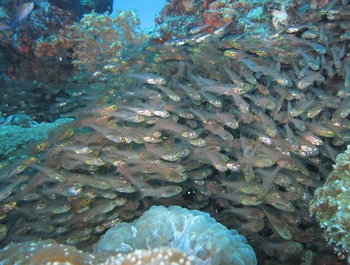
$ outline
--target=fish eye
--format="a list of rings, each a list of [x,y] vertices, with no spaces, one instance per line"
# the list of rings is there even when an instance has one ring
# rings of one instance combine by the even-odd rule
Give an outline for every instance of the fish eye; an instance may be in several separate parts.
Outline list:
[[[44,203],[38,203],[36,206],[37,209],[41,209],[45,207],[47,205]]]
[[[99,154],[100,153],[96,150],[95,150],[90,153],[94,156],[98,156]]]
[[[60,177],[59,178],[60,181],[65,181],[66,179],[66,177],[62,176]]]
[[[26,168],[22,165],[21,165],[17,167],[17,170],[22,170]]]

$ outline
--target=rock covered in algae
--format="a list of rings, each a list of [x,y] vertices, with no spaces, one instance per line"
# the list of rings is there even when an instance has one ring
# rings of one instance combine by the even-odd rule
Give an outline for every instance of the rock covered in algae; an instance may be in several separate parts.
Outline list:
[[[349,199],[350,193],[349,189],[350,185],[350,145],[343,154],[338,155],[336,159],[336,164],[333,166],[334,170],[332,171],[323,187],[319,188],[315,191],[314,197],[310,204],[310,212],[315,215],[318,222],[323,230],[323,235],[329,244],[340,258],[345,259],[348,264],[350,264],[350,257],[349,253],[350,249],[349,241],[350,231],[350,212]]]
[[[152,206],[149,210],[131,224],[127,223],[121,223],[110,229],[108,231],[95,246],[96,252],[107,250],[107,251],[128,252],[137,249],[149,249],[163,247],[169,247],[178,249],[187,253],[187,254],[195,256],[195,264],[199,265],[210,264],[245,264],[250,265],[257,264],[255,254],[250,245],[248,245],[245,237],[240,235],[234,230],[229,230],[219,223],[207,213],[196,210],[189,210],[176,206],[171,206],[167,208],[163,206]]]
[[[49,133],[53,131],[64,124],[68,123],[73,120],[69,118],[65,119],[59,119],[52,123],[46,123],[46,122],[38,124],[27,116],[27,118],[23,117],[27,115],[13,115],[6,119],[5,123],[1,126],[0,139],[0,155],[7,156],[29,144],[39,141],[45,141],[48,137]]]
[[[50,240],[39,241],[37,242],[31,241],[15,244],[13,242],[0,251],[0,263],[4,265],[16,264],[19,265],[42,265],[46,264],[67,265],[83,265],[94,264],[123,265],[139,264],[156,265],[160,264],[169,265],[191,265],[193,258],[176,249],[164,248],[160,248],[149,250],[139,250],[125,254],[100,253],[95,255],[78,250],[76,247],[56,243],[54,240],[48,239]]]

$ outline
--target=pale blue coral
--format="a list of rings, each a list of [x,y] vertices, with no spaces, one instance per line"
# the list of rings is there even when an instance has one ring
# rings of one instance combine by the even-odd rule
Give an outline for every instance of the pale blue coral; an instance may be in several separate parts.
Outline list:
[[[226,264],[252,265],[257,264],[255,253],[244,236],[240,235],[234,230],[228,230],[226,227],[219,223],[207,213],[196,210],[190,210],[176,206],[171,206],[167,208],[163,206],[152,206],[149,210],[131,224],[123,223],[117,225],[109,230],[100,240],[95,247],[95,251],[107,250],[121,252],[128,252],[137,249],[150,249],[165,246],[176,248],[188,254],[196,257],[196,264],[200,265],[209,264],[223,265]]]
[[[5,121],[4,125],[0,126],[0,155],[8,156],[8,155],[29,143],[46,140],[48,138],[48,134],[59,127],[65,124],[73,121],[73,119],[68,118],[64,119],[59,119],[52,123],[45,123],[35,124],[35,122],[29,126],[12,125],[9,121],[9,118]]]

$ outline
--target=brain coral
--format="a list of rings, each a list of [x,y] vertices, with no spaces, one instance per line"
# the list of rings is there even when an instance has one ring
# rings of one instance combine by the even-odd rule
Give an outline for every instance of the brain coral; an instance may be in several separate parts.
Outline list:
[[[254,251],[247,243],[245,237],[240,235],[234,230],[229,230],[219,223],[207,213],[196,210],[189,210],[176,206],[171,206],[167,208],[163,206],[152,206],[149,210],[131,224],[127,223],[121,223],[110,229],[106,233],[95,246],[95,251],[99,252],[104,250],[122,252],[128,252],[137,249],[151,249],[165,246],[178,249],[188,254],[196,257],[195,264],[241,264],[239,265],[247,264],[252,265],[257,263]]]
[[[350,184],[350,144],[344,153],[337,156],[336,163],[333,167],[334,169],[327,179],[327,180],[323,187],[319,188],[315,191],[314,197],[310,204],[310,212],[315,215],[318,222],[323,230],[323,235],[329,244],[334,250],[339,257],[346,260],[349,265],[350,263],[350,257],[349,253],[350,249],[349,241],[350,233],[350,209],[349,202],[350,194],[349,190]]]

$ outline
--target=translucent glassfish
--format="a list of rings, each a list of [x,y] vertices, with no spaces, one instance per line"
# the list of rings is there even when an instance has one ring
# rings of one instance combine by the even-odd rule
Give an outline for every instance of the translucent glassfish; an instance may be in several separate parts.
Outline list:
[[[265,130],[266,134],[272,137],[274,137],[276,136],[278,132],[277,127],[276,127],[274,122],[265,114],[261,112],[259,113],[258,114],[259,118],[262,124],[263,129]]]
[[[87,211],[81,214],[82,220],[85,222],[92,220],[98,216],[102,215],[111,211],[116,207],[118,206],[122,206],[120,205],[120,201],[118,198],[114,200],[104,199],[102,199],[96,200],[93,206]]]
[[[320,136],[327,137],[333,137],[335,136],[335,132],[332,130],[321,124],[319,124],[307,122],[305,124],[309,129],[310,130],[316,134]]]
[[[145,119],[145,117],[134,113],[135,112],[123,111],[117,111],[115,112],[110,112],[109,115],[113,117],[121,119],[125,121],[139,123],[143,122]]]
[[[105,162],[99,157],[88,154],[81,154],[81,155],[70,153],[68,154],[67,152],[67,158],[70,158],[79,161],[88,165],[99,166],[101,166],[105,164]]]
[[[265,215],[262,210],[258,209],[259,208],[247,207],[240,208],[236,207],[230,206],[229,207],[223,210],[222,213],[232,213],[239,216],[244,219],[249,220],[247,221],[259,219],[265,217]]]
[[[88,126],[94,129],[94,130],[102,135],[108,139],[114,142],[119,143],[125,142],[125,136],[113,130],[91,123],[89,123]]]
[[[266,242],[266,244],[264,244],[263,248],[271,248],[275,250],[283,251],[285,253],[292,254],[296,254],[302,251],[303,249],[303,245],[300,243],[296,241],[291,241],[285,242]]]
[[[257,70],[263,74],[267,75],[271,77],[279,83],[280,85],[290,87],[292,86],[292,82],[289,78],[289,77],[280,73],[276,70],[268,67],[266,66],[259,66],[258,65]]]
[[[233,190],[237,190],[242,192],[242,193],[254,195],[259,195],[263,193],[263,189],[260,186],[260,185],[255,184],[244,181],[230,181],[222,180],[220,184],[221,185],[229,188]]]
[[[166,94],[169,98],[176,102],[181,102],[182,100],[180,96],[175,92],[168,88],[164,86],[162,86],[158,84],[156,84],[156,87]]]
[[[292,239],[292,234],[285,225],[283,225],[279,219],[274,215],[270,213],[268,208],[264,206],[262,209],[264,211],[265,215],[270,222],[272,226],[272,227],[283,239],[290,240]]]
[[[161,85],[166,83],[165,79],[164,79],[161,77],[151,73],[129,73],[129,76],[133,78],[137,79],[143,82],[150,84],[156,84]]]
[[[51,179],[60,182],[64,182],[66,181],[66,177],[61,173],[60,172],[48,167],[42,166],[38,164],[31,164],[31,167],[35,168],[35,169],[49,177]]]
[[[271,192],[267,194],[266,195],[264,198],[264,202],[273,206],[277,209],[287,212],[294,212],[295,210],[295,208],[291,202],[291,201],[281,197],[278,193],[279,192]]]
[[[167,198],[175,196],[181,193],[182,189],[180,186],[170,185],[167,186],[155,188],[143,188],[141,191],[141,197],[138,199],[141,199],[145,197],[152,197],[156,199],[161,198]]]
[[[8,230],[6,225],[2,224],[0,224],[0,242],[6,237]]]
[[[235,203],[239,203],[248,206],[254,206],[259,205],[263,203],[263,200],[259,198],[260,197],[254,195],[240,194],[236,194],[222,193],[222,194],[214,196],[214,198],[224,198],[231,201]]]
[[[10,164],[4,167],[4,168],[0,170],[0,180],[5,181],[3,180],[8,180],[13,177],[19,174],[25,170],[29,166],[37,160],[37,158],[35,157],[31,157],[27,158],[21,159],[12,164]]]

